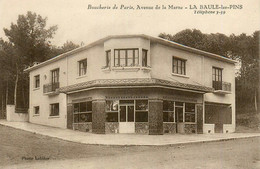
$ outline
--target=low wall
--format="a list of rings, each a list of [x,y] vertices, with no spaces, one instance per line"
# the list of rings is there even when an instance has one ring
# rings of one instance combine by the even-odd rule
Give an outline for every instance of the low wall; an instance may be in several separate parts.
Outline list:
[[[223,124],[223,133],[231,133],[235,132],[235,128],[234,125],[230,124]]]
[[[148,134],[149,132],[149,123],[147,122],[135,122],[135,133],[140,134]]]
[[[29,120],[29,114],[27,113],[15,113],[15,105],[7,105],[6,110],[6,117],[7,121],[14,122],[28,122]]]
[[[170,123],[164,122],[163,124],[164,134],[168,133],[169,134],[176,134],[176,123]]]
[[[215,124],[203,124],[203,133],[206,134],[211,134],[215,133]]]

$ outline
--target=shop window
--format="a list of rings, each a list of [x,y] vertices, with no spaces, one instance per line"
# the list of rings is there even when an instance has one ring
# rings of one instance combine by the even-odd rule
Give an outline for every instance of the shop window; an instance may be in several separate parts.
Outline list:
[[[53,103],[55,104],[50,104],[51,112],[50,111],[50,116],[59,116],[59,103]]]
[[[135,111],[135,122],[148,122],[148,100],[136,100]]]
[[[107,114],[106,121],[109,122],[118,122],[118,112],[107,112]]]
[[[144,111],[148,111],[148,100],[136,100],[136,110],[139,111],[139,110]]]
[[[136,111],[135,120],[135,122],[148,122],[148,112],[147,111],[143,112],[140,112]]]
[[[119,101],[117,100],[107,100],[106,103],[106,121],[109,122],[118,122],[118,109]]]
[[[174,109],[174,102],[172,101],[165,101],[167,100],[163,101],[163,122],[175,122],[174,116],[175,118]]]
[[[74,118],[73,122],[76,123],[92,122],[92,101],[88,101],[86,102],[74,103],[73,106],[73,120]]]
[[[195,122],[195,104],[191,103],[185,103],[185,122]]]

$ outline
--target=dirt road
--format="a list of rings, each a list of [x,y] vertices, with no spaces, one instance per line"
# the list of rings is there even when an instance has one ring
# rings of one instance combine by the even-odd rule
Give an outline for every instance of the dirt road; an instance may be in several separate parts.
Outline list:
[[[84,168],[96,168],[100,169],[105,168],[109,168],[113,169],[118,168],[143,168],[158,168],[211,169],[230,169],[234,168],[249,169],[260,168],[260,137],[256,138],[233,140],[221,142],[202,143],[179,146],[132,146],[128,147],[120,146],[108,146],[86,145],[64,141],[56,139],[6,127],[0,126],[0,168],[52,168],[60,168],[64,169],[69,168],[75,168],[79,169]]]

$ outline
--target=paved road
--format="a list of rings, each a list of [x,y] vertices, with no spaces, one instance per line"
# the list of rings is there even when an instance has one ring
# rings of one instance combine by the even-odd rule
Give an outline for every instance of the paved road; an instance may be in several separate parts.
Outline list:
[[[7,127],[0,126],[0,168],[22,168],[26,169],[31,168],[58,168],[67,169],[75,168],[79,169],[84,168],[96,168],[100,169],[104,168],[109,169],[122,168],[143,168],[155,169],[159,168],[210,169],[230,169],[234,168],[249,169],[260,168],[260,138],[251,138],[225,141],[223,142],[199,143],[180,146],[132,146],[128,147],[120,146],[106,146],[86,145],[64,141],[19,130]]]

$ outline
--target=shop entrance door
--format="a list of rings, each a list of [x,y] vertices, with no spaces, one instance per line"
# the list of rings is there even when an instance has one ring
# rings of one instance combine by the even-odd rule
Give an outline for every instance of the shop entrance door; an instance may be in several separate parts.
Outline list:
[[[175,114],[176,118],[175,116],[176,120],[176,132],[179,133],[184,133],[184,129],[183,116],[183,107],[175,107],[176,114],[175,112]]]
[[[127,105],[128,104],[124,105],[120,105],[119,122],[119,133],[135,133],[134,111],[134,105],[129,105],[131,104]]]

